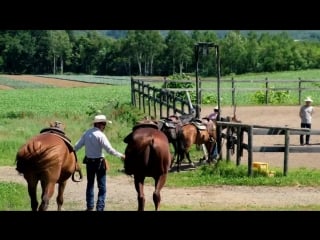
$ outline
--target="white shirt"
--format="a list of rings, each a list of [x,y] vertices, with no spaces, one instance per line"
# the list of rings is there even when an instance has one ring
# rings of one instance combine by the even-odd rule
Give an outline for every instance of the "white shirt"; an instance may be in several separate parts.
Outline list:
[[[311,106],[304,105],[302,106],[301,106],[299,114],[301,119],[301,123],[305,123],[310,124],[312,123],[312,115],[314,111],[313,106],[309,105]]]
[[[114,149],[111,145],[108,139],[104,133],[98,128],[97,127],[93,127],[93,128],[87,130],[76,143],[74,147],[75,151],[77,151],[84,146],[85,146],[85,153],[86,157],[91,158],[97,158],[104,157],[103,148],[108,153],[112,155],[116,156],[120,158],[124,155],[123,154]]]

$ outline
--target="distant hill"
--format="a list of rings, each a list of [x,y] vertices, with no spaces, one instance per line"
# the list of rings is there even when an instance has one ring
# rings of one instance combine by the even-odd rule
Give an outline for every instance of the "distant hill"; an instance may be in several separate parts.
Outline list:
[[[252,31],[257,33],[258,34],[267,33],[274,34],[278,34],[282,32],[287,32],[293,39],[298,40],[315,40],[319,41],[320,39],[320,30],[240,30],[241,33],[245,35]],[[97,32],[99,32],[103,35],[117,39],[124,37],[125,37],[128,30],[97,30]],[[212,31],[216,32],[219,38],[223,38],[230,30],[212,30]],[[162,36],[166,36],[169,30],[161,30]],[[186,32],[191,32],[191,30],[183,30]],[[87,32],[85,31],[76,31],[79,32]]]

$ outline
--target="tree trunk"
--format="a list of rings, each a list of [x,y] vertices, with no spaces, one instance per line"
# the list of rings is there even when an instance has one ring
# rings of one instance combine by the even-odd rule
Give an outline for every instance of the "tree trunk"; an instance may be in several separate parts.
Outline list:
[[[180,62],[179,66],[179,70],[181,76],[182,75],[183,69],[183,62]]]
[[[61,57],[60,60],[60,74],[63,75],[63,57]]]
[[[139,69],[139,75],[142,76],[142,66],[141,57],[138,53],[137,57],[137,61]]]
[[[175,58],[173,56],[173,60],[172,58],[173,61],[172,72],[172,74],[175,74]]]
[[[147,61],[145,58],[144,65],[144,76],[148,75],[147,74]]]
[[[56,58],[54,53],[53,58],[53,73],[55,76],[56,72]]]
[[[153,74],[153,62],[154,58],[152,55],[150,62],[150,68],[149,72],[152,77]]]

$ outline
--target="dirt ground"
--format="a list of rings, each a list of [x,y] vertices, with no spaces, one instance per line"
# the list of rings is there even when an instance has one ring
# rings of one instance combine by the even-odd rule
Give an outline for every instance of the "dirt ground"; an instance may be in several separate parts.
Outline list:
[[[299,110],[299,106],[251,106],[249,107],[237,107],[236,112],[237,118],[246,124],[281,127],[286,126],[292,128],[300,128],[300,119],[298,114]],[[319,153],[291,153],[289,156],[288,165],[289,171],[293,168],[307,167],[308,168],[320,168]],[[284,153],[280,152],[279,153],[273,152],[275,153],[253,153],[253,161],[259,161],[268,163],[270,168],[275,167],[283,167],[284,157]],[[253,146],[261,146],[284,145],[284,135],[257,135],[253,137]],[[312,129],[320,129],[320,108],[314,103],[314,111]],[[310,148],[320,145],[320,135],[311,135],[310,140]],[[299,146],[299,135],[290,135],[290,145]],[[233,115],[233,107],[222,107],[222,116]],[[247,164],[247,157],[248,159],[247,151],[245,151],[241,160],[241,164]],[[205,108],[201,114],[204,117],[210,109]],[[226,156],[225,151],[222,156]],[[247,142],[246,137],[243,141]],[[233,156],[233,160],[235,161],[235,156]]]
[[[289,187],[267,187],[233,186],[174,188],[170,188],[165,186],[161,193],[162,195],[161,209],[172,211],[179,210],[265,210],[284,210],[294,208],[298,210],[310,210],[310,205],[319,205],[320,199],[320,187],[303,187],[299,186]],[[296,128],[300,128],[300,121],[298,116],[299,106],[283,106],[279,107],[265,106],[257,107],[237,107],[236,113],[238,118],[244,123],[271,126],[286,126]],[[108,186],[106,211],[136,211],[137,207],[136,193],[134,187],[132,178],[126,175],[122,175],[117,177],[108,177],[107,182]],[[67,185],[64,196],[65,199],[63,209],[66,211],[81,211],[85,209],[85,198],[86,178],[83,182],[75,183],[70,180]],[[310,168],[320,168],[319,153],[295,153],[289,155],[289,168],[288,172],[290,175],[290,169],[303,167]],[[274,167],[283,167],[284,153],[253,153],[253,161],[260,161],[268,163],[271,170]],[[93,85],[84,83],[51,79],[21,75],[16,75],[16,79],[28,81],[45,81],[51,84],[63,87],[84,86]],[[0,181],[7,181],[18,182],[26,185],[24,178],[17,173],[13,167],[0,167]],[[253,142],[256,146],[284,144],[284,135],[274,136],[253,136]],[[153,186],[148,185],[145,187],[146,205],[146,210],[153,211],[153,205],[152,198]],[[320,112],[316,102],[314,105],[315,111],[312,129],[320,129]],[[233,107],[225,105],[222,109],[222,116],[233,115]],[[320,144],[320,135],[311,135],[311,148]],[[290,144],[295,145],[299,145],[299,136],[290,136]],[[200,116],[204,116],[212,111],[213,106],[203,108]],[[55,198],[57,190],[51,200],[49,210],[56,210]],[[247,164],[247,154],[245,150],[240,164]],[[183,172],[168,174],[181,174],[183,177]],[[231,159],[235,162],[235,154]],[[12,74],[7,77],[13,78]]]
[[[92,86],[96,85],[96,84],[73,81],[72,81],[57,79],[41,77],[29,75],[1,75],[2,77],[15,80],[31,82],[38,83],[45,83],[45,84],[54,86],[59,87],[85,87]],[[6,90],[11,89],[10,87],[2,85],[0,85],[0,90]]]

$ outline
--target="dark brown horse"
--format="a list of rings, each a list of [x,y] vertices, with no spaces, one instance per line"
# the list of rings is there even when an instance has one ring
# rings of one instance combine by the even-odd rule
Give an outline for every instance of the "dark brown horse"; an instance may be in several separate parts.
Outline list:
[[[171,162],[171,157],[168,139],[164,133],[159,130],[157,124],[150,122],[147,123],[141,122],[133,128],[133,130],[124,140],[127,145],[125,152],[124,168],[126,174],[134,176],[134,183],[137,193],[138,207],[138,211],[144,211],[145,206],[144,183],[146,177],[152,177],[155,182],[154,184],[155,188],[153,194],[153,200],[156,212],[159,208],[161,198],[160,191],[165,185]]]
[[[200,145],[204,144],[204,145],[209,153],[212,151],[217,138],[216,129],[216,121],[208,121],[210,122],[205,121],[197,120],[199,121],[194,121],[183,125],[178,133],[178,151],[177,170],[179,173],[182,160],[186,157],[192,167],[194,164],[190,157],[190,149],[193,144]],[[207,161],[211,161],[210,156],[212,155],[208,154],[209,160]]]
[[[73,181],[77,182],[82,180],[82,173],[77,161],[77,158],[69,139],[65,135],[60,123],[57,122],[53,127],[43,129],[40,133],[27,141],[18,151],[16,157],[16,170],[21,174],[23,174],[28,186],[28,191],[31,201],[31,207],[32,211],[46,211],[49,205],[49,201],[54,193],[55,183],[59,184],[58,189],[58,194],[56,200],[58,207],[58,211],[60,211],[64,202],[63,195],[67,181],[71,176]],[[40,207],[37,198],[37,187],[39,180],[42,188],[41,201]],[[75,173],[78,173],[80,178],[76,180]]]

